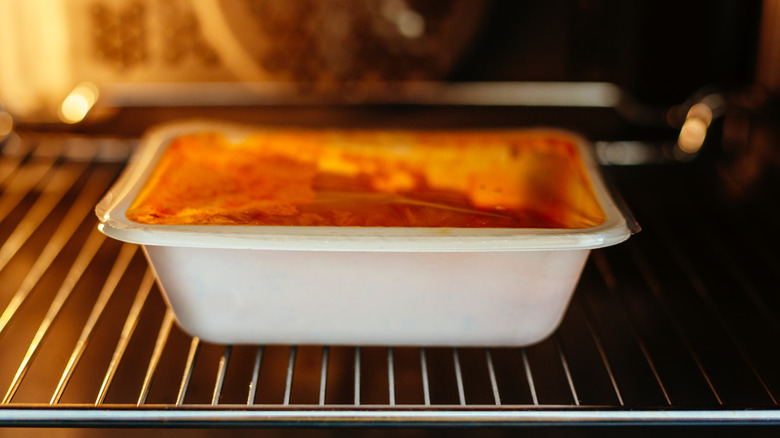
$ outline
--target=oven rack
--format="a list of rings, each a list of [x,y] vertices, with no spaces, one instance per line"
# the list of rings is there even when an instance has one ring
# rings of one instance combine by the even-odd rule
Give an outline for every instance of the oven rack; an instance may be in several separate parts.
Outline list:
[[[420,426],[460,425],[477,426],[653,424],[780,424],[780,352],[776,347],[780,330],[780,299],[775,292],[780,273],[777,233],[761,233],[778,225],[778,204],[770,187],[751,200],[735,204],[721,197],[713,169],[690,164],[612,170],[611,174],[645,229],[624,244],[592,252],[562,325],[548,340],[525,348],[439,348],[328,346],[231,346],[209,344],[182,332],[168,311],[139,247],[107,239],[98,232],[93,207],[122,169],[136,141],[123,139],[37,134],[6,140],[0,163],[0,426],[322,426],[345,425]]]

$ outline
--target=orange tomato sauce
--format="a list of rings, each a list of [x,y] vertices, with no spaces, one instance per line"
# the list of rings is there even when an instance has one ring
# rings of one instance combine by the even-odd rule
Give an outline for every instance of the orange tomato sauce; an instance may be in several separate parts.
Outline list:
[[[259,131],[240,141],[230,141],[216,132],[177,137],[168,145],[142,189],[126,213],[130,220],[146,224],[195,225],[351,226],[393,227],[558,228],[585,228],[603,223],[605,217],[590,183],[574,139],[564,134],[541,131],[516,132],[488,131],[325,131],[270,130]]]

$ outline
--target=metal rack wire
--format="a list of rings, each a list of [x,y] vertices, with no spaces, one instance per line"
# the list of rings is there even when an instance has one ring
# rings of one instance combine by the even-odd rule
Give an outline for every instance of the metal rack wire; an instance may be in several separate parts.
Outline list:
[[[126,140],[37,135],[6,144],[0,162],[0,347],[0,425],[204,426],[369,425],[688,424],[779,424],[780,352],[775,348],[780,332],[780,298],[773,293],[780,276],[777,235],[758,235],[752,230],[777,226],[777,201],[768,196],[733,205],[719,198],[706,174],[688,166],[617,173],[621,189],[646,229],[625,244],[593,252],[562,325],[551,338],[528,348],[435,348],[331,346],[257,346],[208,344],[181,332],[162,299],[139,248],[104,238],[97,230],[92,208],[120,171],[135,142]]]

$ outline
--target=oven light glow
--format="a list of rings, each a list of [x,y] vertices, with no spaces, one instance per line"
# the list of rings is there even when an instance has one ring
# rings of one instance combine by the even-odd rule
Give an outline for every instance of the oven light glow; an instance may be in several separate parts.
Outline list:
[[[407,9],[400,14],[398,18],[397,25],[399,33],[408,38],[413,39],[421,37],[425,31],[425,20],[420,14],[412,10]]]
[[[692,105],[687,114],[686,119],[690,119],[694,118],[699,119],[709,126],[712,121],[713,117],[713,112],[711,108],[707,105],[703,103],[699,103]]]
[[[687,113],[686,119],[681,129],[678,140],[678,145],[681,151],[690,154],[698,153],[704,142],[708,128],[713,118],[713,111],[706,105],[699,103],[692,106]]]
[[[13,120],[11,116],[7,112],[0,110],[0,140],[1,140],[12,132],[13,128]]]
[[[60,108],[59,116],[62,121],[70,124],[77,123],[83,120],[97,100],[98,96],[98,91],[96,85],[88,81],[77,86],[63,101]]]
[[[681,130],[678,140],[678,144],[681,150],[686,153],[691,154],[698,152],[704,142],[706,134],[707,126],[705,122],[699,119],[687,119]]]
[[[423,16],[409,7],[405,0],[385,0],[382,4],[381,9],[384,17],[395,24],[399,33],[405,37],[411,39],[415,39],[424,35],[425,31],[425,20]]]

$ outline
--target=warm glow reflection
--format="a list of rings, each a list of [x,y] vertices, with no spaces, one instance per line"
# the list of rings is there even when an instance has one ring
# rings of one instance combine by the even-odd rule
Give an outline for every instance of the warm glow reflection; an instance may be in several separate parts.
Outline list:
[[[678,144],[681,151],[689,154],[693,154],[698,152],[705,141],[707,130],[713,118],[713,112],[707,105],[699,103],[692,106],[687,113],[686,120],[682,126],[678,140]]]
[[[397,25],[399,33],[408,38],[412,39],[421,37],[425,31],[425,20],[420,14],[412,10],[407,9],[400,14],[397,21]]]
[[[678,140],[678,145],[682,151],[691,154],[698,152],[704,142],[707,130],[707,126],[705,122],[699,119],[687,119],[681,130]]]
[[[653,161],[656,157],[654,153],[655,148],[644,143],[632,141],[617,141],[615,142],[598,142],[595,146],[595,152],[600,162],[604,164],[627,165],[635,165],[646,164]]]
[[[713,113],[711,109],[706,105],[702,103],[697,103],[692,106],[689,110],[686,119],[696,118],[701,120],[708,126],[712,121],[713,117]]]
[[[60,108],[60,118],[63,122],[72,124],[77,123],[83,120],[97,100],[98,96],[98,92],[97,88],[94,84],[86,82],[79,85],[65,98]]]
[[[410,8],[408,4],[403,0],[385,0],[382,4],[382,12],[385,18],[394,23],[399,33],[405,37],[411,39],[415,39],[424,35],[425,31],[425,20],[423,16],[414,10]]]
[[[10,134],[13,128],[13,119],[9,114],[5,112],[0,110],[0,140],[9,134]]]

